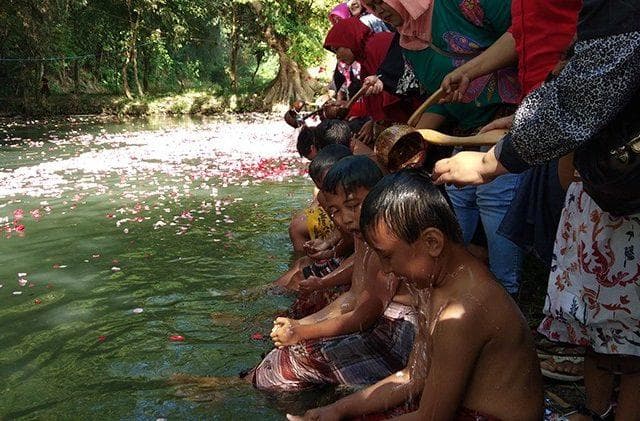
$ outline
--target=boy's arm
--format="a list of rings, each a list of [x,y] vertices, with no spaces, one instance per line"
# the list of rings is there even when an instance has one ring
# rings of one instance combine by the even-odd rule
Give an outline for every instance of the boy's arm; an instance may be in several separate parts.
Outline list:
[[[303,416],[296,416],[286,415],[289,420],[296,421],[325,419],[324,416],[329,416],[333,419],[349,419],[368,414],[385,411],[401,404],[411,399],[421,391],[422,382],[411,382],[408,368],[405,369],[389,376],[368,387],[337,401],[332,404],[307,411]]]
[[[310,338],[302,336],[314,327],[322,324],[328,320],[332,320],[340,316],[344,313],[348,313],[352,312],[355,306],[356,297],[353,292],[350,290],[341,295],[328,305],[319,311],[299,320],[296,320],[283,317],[276,318],[270,336],[276,347],[281,348],[285,346],[295,344]],[[312,328],[308,330],[305,326],[311,326]]]
[[[489,339],[483,328],[482,310],[469,308],[458,303],[452,303],[438,316],[431,339],[432,343],[429,356],[429,367],[418,411],[396,418],[400,420],[435,420],[452,419],[463,404],[465,397],[465,391],[474,374],[476,363],[484,345]]]
[[[366,292],[359,295],[353,310],[319,322],[315,324],[301,324],[293,328],[297,337],[303,340],[337,336],[364,330],[373,325],[383,312],[385,307],[382,299],[374,294]]]
[[[380,269],[380,263],[376,253],[370,252],[370,259],[365,263],[366,269],[362,279],[353,279],[350,291],[354,294],[356,301],[352,311],[338,313],[335,317],[325,319],[312,324],[292,323],[279,329],[272,337],[277,346],[292,345],[302,340],[347,334],[367,329],[379,318],[395,294],[397,287],[397,278],[385,275]],[[285,321],[282,319],[276,319],[276,325]]]
[[[300,325],[319,323],[329,318],[334,318],[340,315],[351,311],[355,308],[356,302],[356,297],[351,290],[341,294],[341,295],[332,302],[317,312],[303,318],[298,321]]]
[[[316,290],[327,289],[335,286],[347,284],[351,282],[353,271],[353,265],[354,257],[352,254],[342,262],[338,268],[326,276],[322,277],[311,276],[299,282],[299,288],[300,292],[308,294]]]

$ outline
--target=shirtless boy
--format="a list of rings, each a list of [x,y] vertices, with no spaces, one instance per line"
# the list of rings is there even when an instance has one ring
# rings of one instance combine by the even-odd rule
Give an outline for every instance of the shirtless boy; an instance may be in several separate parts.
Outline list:
[[[416,170],[404,170],[385,177],[370,193],[362,205],[360,224],[361,231],[380,259],[383,270],[404,279],[416,287],[419,300],[420,330],[407,368],[367,388],[327,406],[309,411],[302,417],[289,416],[289,419],[339,419],[386,411],[420,397],[418,411],[403,414],[400,419],[432,420],[471,419],[494,420],[542,420],[543,398],[541,376],[529,329],[517,306],[482,263],[473,257],[464,249],[459,228],[454,215],[444,199],[427,175]]]
[[[360,204],[369,191],[382,177],[381,171],[373,161],[363,156],[350,156],[341,160],[331,168],[324,179],[323,190],[329,211],[341,229],[353,233],[355,238],[355,250],[351,288],[322,310],[300,320],[277,318],[271,336],[277,348],[271,351],[255,370],[252,377],[254,385],[260,389],[273,391],[300,390],[323,384],[336,384],[359,385],[370,384],[406,366],[415,333],[415,316],[410,295],[406,288],[398,288],[395,276],[382,273],[379,258],[364,242],[359,233]]]

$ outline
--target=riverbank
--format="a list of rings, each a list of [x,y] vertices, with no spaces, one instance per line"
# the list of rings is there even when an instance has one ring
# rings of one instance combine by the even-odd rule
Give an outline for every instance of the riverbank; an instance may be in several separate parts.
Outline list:
[[[130,116],[134,117],[156,115],[213,115],[225,112],[239,112],[264,111],[264,106],[261,99],[258,95],[246,96],[239,98],[232,96],[223,96],[207,91],[190,91],[184,93],[143,97],[130,100],[121,95],[99,94],[54,94],[39,99],[33,98],[0,98],[0,116],[7,117],[27,116],[32,117],[43,117],[77,115],[107,115]]]

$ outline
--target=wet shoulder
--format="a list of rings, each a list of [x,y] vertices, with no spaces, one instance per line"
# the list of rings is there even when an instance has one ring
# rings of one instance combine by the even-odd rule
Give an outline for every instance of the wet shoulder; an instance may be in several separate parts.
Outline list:
[[[518,319],[522,317],[517,306],[502,287],[493,277],[486,267],[480,263],[474,264],[468,266],[451,285],[448,300],[452,313],[458,312],[465,316],[469,323],[477,325],[479,329],[490,332],[496,329],[503,330],[513,323],[514,318]]]

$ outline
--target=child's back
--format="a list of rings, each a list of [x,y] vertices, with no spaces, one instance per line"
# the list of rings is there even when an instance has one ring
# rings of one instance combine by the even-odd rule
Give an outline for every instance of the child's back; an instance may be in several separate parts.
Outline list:
[[[414,356],[427,359],[423,370],[413,370],[412,377],[424,384],[418,415],[423,419],[449,419],[477,413],[490,419],[541,420],[543,403],[541,376],[529,329],[517,306],[484,265],[468,253],[463,245],[460,230],[453,213],[443,196],[431,182],[427,174],[414,170],[404,170],[386,177],[373,188],[362,205],[360,224],[368,243],[379,255],[383,270],[403,278],[418,289],[419,311],[426,317],[420,337],[426,342],[425,352]]]
[[[449,383],[467,380],[459,411],[465,408],[502,419],[535,420],[541,419],[543,403],[541,377],[537,358],[528,326],[518,307],[507,293],[493,278],[487,268],[459,245],[452,245],[450,262],[441,283],[435,283],[429,300],[426,304],[429,317],[430,367],[425,393],[430,389],[436,393]],[[441,404],[435,396],[428,400],[434,403],[428,407],[435,409]],[[421,408],[421,413],[429,415],[430,408]]]

